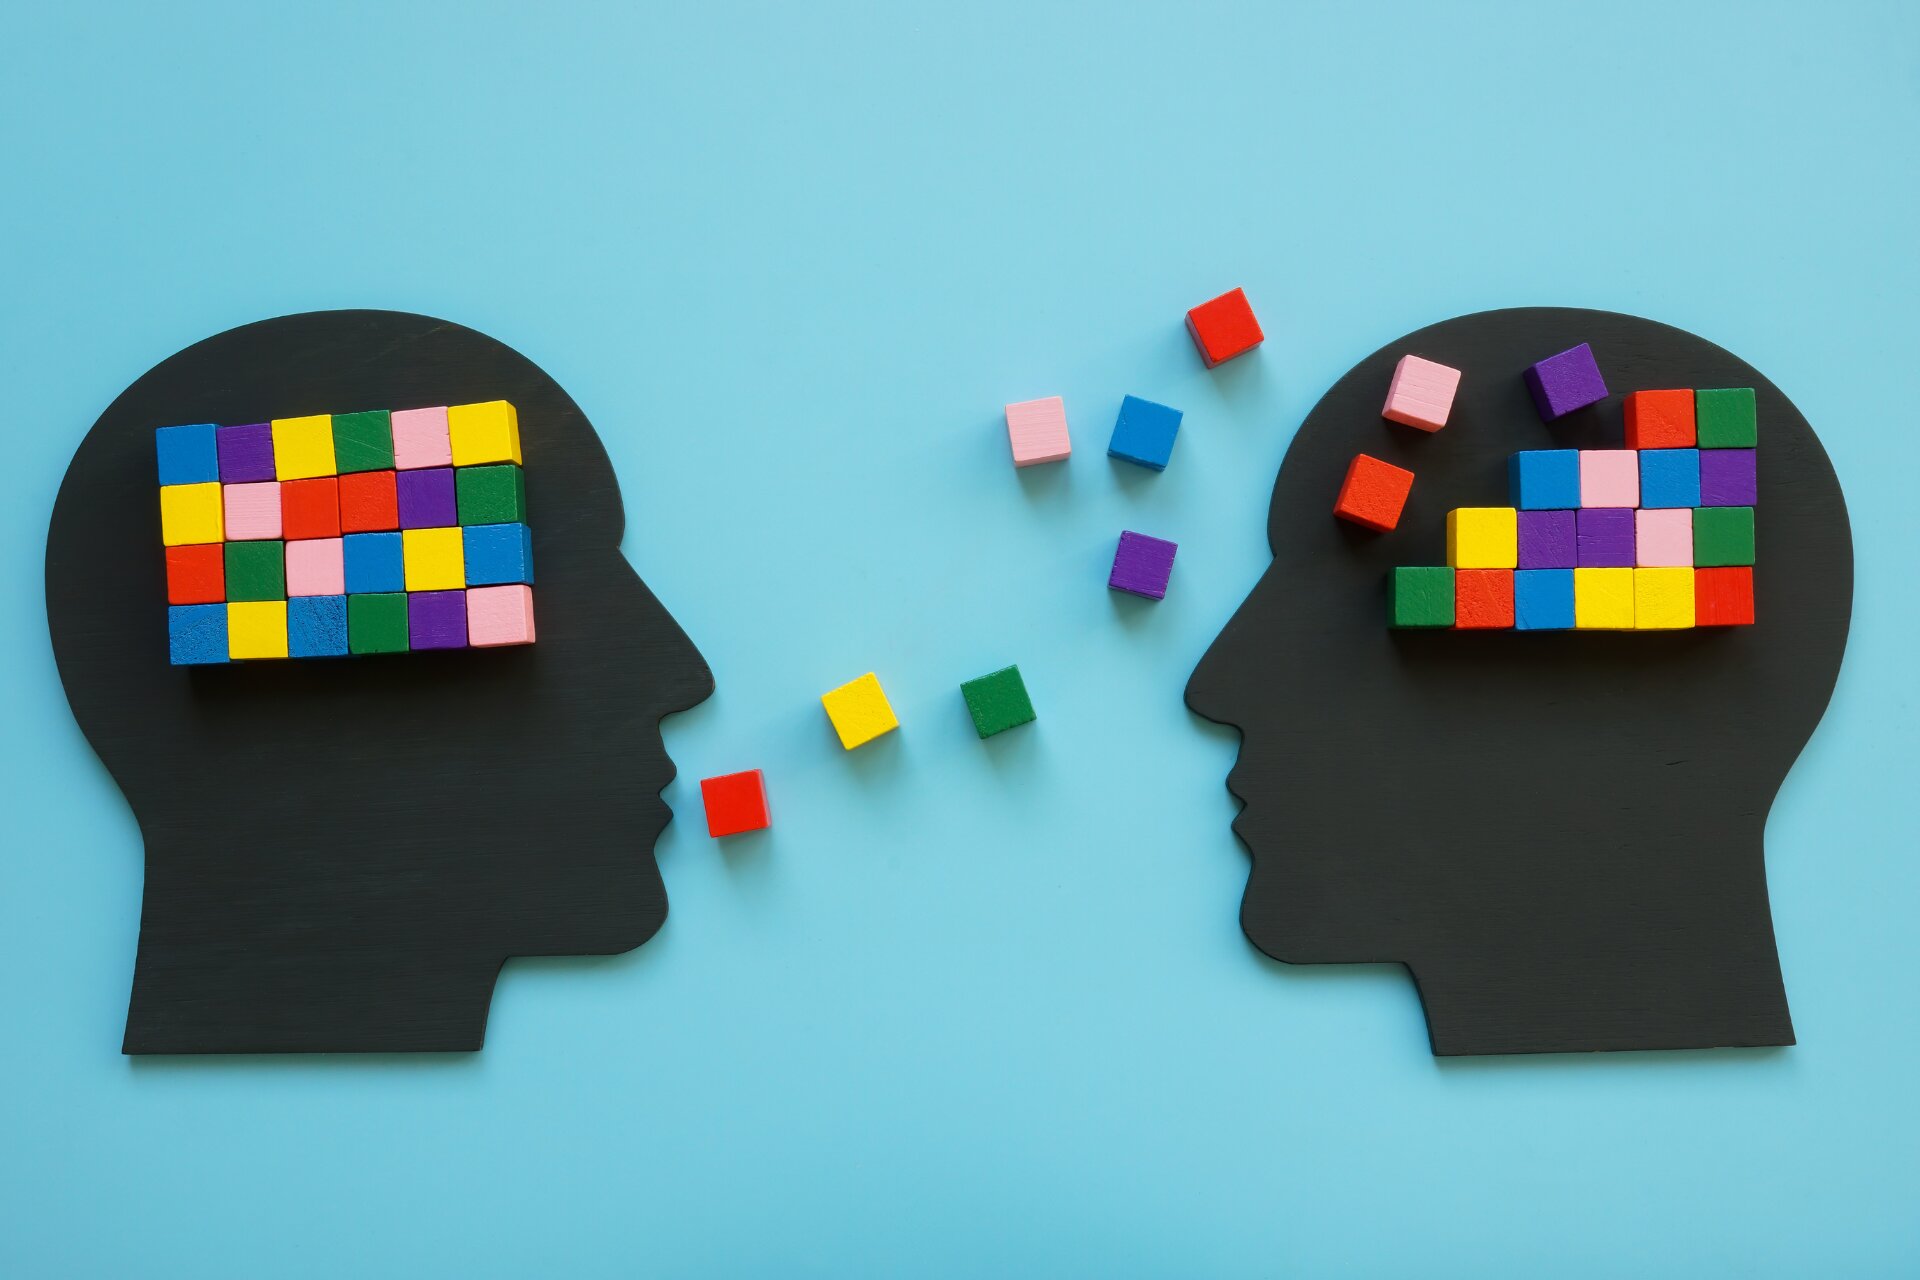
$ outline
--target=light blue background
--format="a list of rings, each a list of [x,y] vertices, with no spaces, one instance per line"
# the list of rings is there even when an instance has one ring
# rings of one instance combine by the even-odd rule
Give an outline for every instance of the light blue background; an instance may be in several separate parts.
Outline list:
[[[1914,854],[1916,185],[1920,27],[1913,6],[1587,5],[1068,6],[1029,0],[937,10],[696,4],[10,5],[0,116],[5,493],[0,695],[0,1272],[8,1276],[635,1275],[1910,1275],[1920,1268],[1920,879]],[[1708,335],[1766,370],[1821,430],[1849,495],[1859,564],[1854,638],[1831,709],[1768,826],[1769,878],[1800,1046],[1789,1051],[1436,1063],[1398,967],[1295,970],[1259,958],[1236,927],[1247,859],[1228,830],[1234,739],[1183,709],[1183,680],[1265,565],[1265,498],[1293,427],[1329,383],[1377,344],[1444,316],[1510,304],[1579,304],[1644,313]],[[659,846],[673,914],[657,940],[624,958],[514,963],[500,982],[485,1052],[457,1059],[130,1062],[118,1054],[141,889],[136,827],[64,709],[44,630],[40,558],[53,494],[75,440],[123,385],[184,344],[257,317],[342,305],[419,309],[490,331],[543,364],[600,425],[629,501],[627,554],[710,657],[719,695],[667,726],[680,817]],[[1208,374],[1180,329],[1183,309],[1240,283],[1270,335],[1259,355]],[[777,827],[723,848],[703,835],[696,778],[752,765],[768,771]],[[1102,456],[1114,409],[1129,391],[1188,411],[1170,470],[1157,477]],[[895,739],[847,756],[828,737],[817,694],[874,668],[905,723]],[[1077,446],[1068,466],[1017,476],[1007,462],[1002,403],[1064,394]],[[983,746],[965,721],[956,684],[1013,660],[1030,680],[1040,724]],[[1181,542],[1171,595],[1155,607],[1108,596],[1103,573],[1122,526]]]

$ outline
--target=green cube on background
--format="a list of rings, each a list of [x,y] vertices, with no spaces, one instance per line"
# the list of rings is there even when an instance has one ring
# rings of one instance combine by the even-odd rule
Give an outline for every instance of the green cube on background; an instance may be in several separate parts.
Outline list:
[[[1037,719],[1017,664],[963,683],[961,690],[979,737],[983,739]]]
[[[224,569],[227,601],[234,602],[281,600],[285,598],[284,542],[275,541],[237,541],[224,544]]]
[[[1694,561],[1696,567],[1746,566],[1755,564],[1755,536],[1754,509],[1750,507],[1699,507],[1693,511]]]
[[[389,411],[381,410],[332,415],[332,428],[337,472],[344,474],[357,472],[392,469],[396,464]]]
[[[1390,587],[1391,625],[1396,628],[1451,627],[1455,622],[1455,571],[1449,567],[1400,566],[1393,569]]]
[[[1697,441],[1698,448],[1755,448],[1757,443],[1757,418],[1755,394],[1752,388],[1695,390]]]
[[[455,472],[458,521],[463,526],[526,522],[524,481],[521,467],[510,464],[458,467]]]
[[[408,604],[406,593],[368,593],[348,595],[348,640],[350,653],[357,654],[403,652],[409,649]]]

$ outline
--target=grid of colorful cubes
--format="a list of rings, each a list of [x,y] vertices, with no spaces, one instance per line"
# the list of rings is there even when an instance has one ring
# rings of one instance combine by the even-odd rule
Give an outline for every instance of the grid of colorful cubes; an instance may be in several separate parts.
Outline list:
[[[314,658],[533,643],[531,534],[527,523],[519,428],[513,404],[493,401],[466,405],[309,415],[241,425],[192,424],[157,428],[162,538],[165,547],[171,663],[189,665],[272,658]]]
[[[1457,508],[1447,515],[1447,566],[1395,568],[1390,589],[1391,625],[1406,628],[1647,631],[1753,624],[1757,422],[1752,388],[1637,391],[1625,397],[1626,449],[1521,451],[1509,459],[1510,507]]]

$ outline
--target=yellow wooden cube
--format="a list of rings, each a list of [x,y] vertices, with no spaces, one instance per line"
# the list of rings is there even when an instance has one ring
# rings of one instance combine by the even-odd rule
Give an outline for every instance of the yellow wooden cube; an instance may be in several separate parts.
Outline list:
[[[1633,629],[1635,625],[1634,569],[1622,567],[1576,568],[1574,572],[1575,602],[1575,625],[1577,629]]]
[[[1460,508],[1449,511],[1446,522],[1448,563],[1453,568],[1517,568],[1517,509],[1510,507],[1494,508]]]
[[[492,401],[448,407],[447,419],[453,464],[457,467],[493,463],[523,463],[516,410],[509,401]]]
[[[875,674],[870,672],[822,696],[823,705],[845,749],[854,749],[898,727],[898,721]]]
[[[408,592],[459,589],[465,587],[463,530],[459,527],[411,529],[403,530],[404,586]]]
[[[1685,629],[1695,627],[1695,582],[1693,570],[1687,567],[1650,567],[1634,569],[1635,629]]]
[[[277,480],[284,481],[337,475],[331,414],[323,414],[272,420],[271,431]]]
[[[224,540],[223,503],[222,486],[217,482],[160,486],[163,545],[170,546],[220,542]]]
[[[287,603],[283,600],[270,601],[234,602],[227,604],[229,657],[235,660],[279,658],[288,658]]]

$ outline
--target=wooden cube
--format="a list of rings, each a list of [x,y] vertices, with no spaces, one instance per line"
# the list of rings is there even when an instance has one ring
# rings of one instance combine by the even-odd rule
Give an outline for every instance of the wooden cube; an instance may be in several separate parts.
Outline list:
[[[1685,629],[1695,627],[1695,570],[1690,567],[1650,567],[1634,569],[1634,625],[1637,630]]]
[[[1447,513],[1447,562],[1456,569],[1514,569],[1518,562],[1518,511],[1511,507],[1491,508],[1458,508]]]
[[[1348,468],[1334,505],[1334,515],[1377,531],[1390,531],[1396,527],[1414,480],[1414,472],[1363,453],[1355,456]]]
[[[1017,468],[1064,460],[1071,454],[1070,436],[1062,398],[1055,396],[1005,405],[1005,418],[1014,463]]]
[[[282,599],[229,602],[226,606],[229,655],[232,660],[288,658],[287,602]],[[262,544],[238,544],[255,548]]]
[[[408,592],[450,591],[465,588],[463,531],[459,527],[407,529],[402,532],[405,587]]]
[[[1397,628],[1449,628],[1455,624],[1456,592],[1455,571],[1452,567],[1400,566],[1393,569],[1389,583],[1390,626]]]
[[[1439,430],[1446,425],[1461,376],[1460,370],[1410,354],[1401,358],[1392,377],[1382,415],[1385,419],[1431,432]]]
[[[823,695],[822,703],[844,749],[852,750],[896,729],[898,721],[875,674],[870,672]]]
[[[189,484],[161,486],[160,491],[162,541],[165,546],[213,543],[223,541],[224,527],[222,486],[215,481]]]
[[[1237,287],[1188,311],[1186,317],[1188,330],[1206,366],[1211,368],[1257,347],[1265,338],[1243,289]]]
[[[453,466],[460,467],[497,463],[519,464],[523,461],[515,407],[507,401],[497,400],[478,404],[450,406],[447,410],[447,423]]]
[[[1702,627],[1719,626],[1753,625],[1755,619],[1754,570],[1748,566],[1695,568],[1695,624]]]
[[[496,647],[534,643],[536,638],[531,588],[523,583],[471,588],[466,591],[468,643],[474,647]]]
[[[1628,449],[1669,449],[1692,448],[1696,443],[1695,394],[1691,389],[1647,390],[1628,393],[1624,399],[1625,441]]]
[[[762,771],[756,769],[703,779],[700,785],[710,838],[720,838],[770,828],[770,809]]]
[[[1510,569],[1456,569],[1455,627],[1461,629],[1510,629],[1515,623],[1514,571]]]
[[[335,475],[337,471],[334,449],[331,415],[322,414],[273,420],[271,424],[276,480],[284,481]]]

